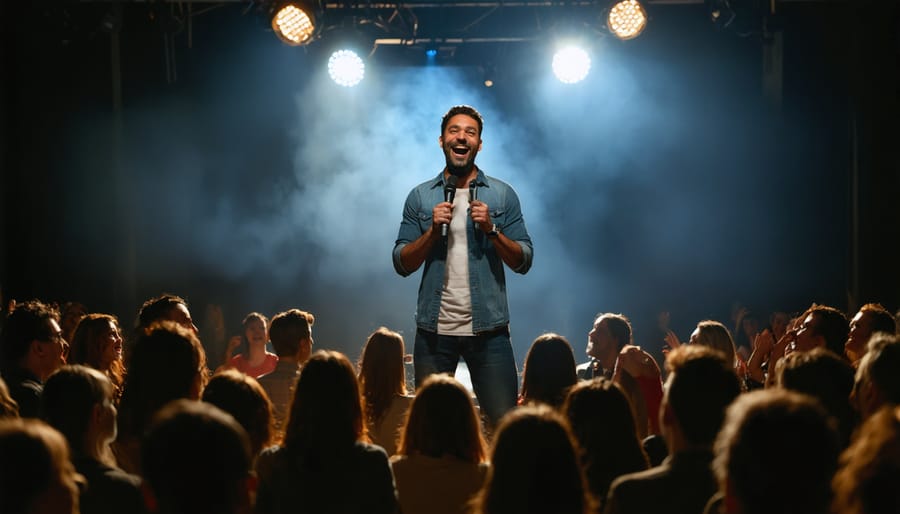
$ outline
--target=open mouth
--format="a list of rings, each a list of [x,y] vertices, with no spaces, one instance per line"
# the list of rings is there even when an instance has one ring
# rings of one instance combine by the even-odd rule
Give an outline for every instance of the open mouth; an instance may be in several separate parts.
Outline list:
[[[470,148],[463,146],[452,147],[452,151],[455,155],[460,156],[464,156],[468,154]]]

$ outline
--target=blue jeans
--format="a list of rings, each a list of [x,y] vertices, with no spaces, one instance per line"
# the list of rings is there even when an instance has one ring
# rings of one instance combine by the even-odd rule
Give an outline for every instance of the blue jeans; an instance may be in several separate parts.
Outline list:
[[[453,375],[457,367],[460,355],[465,359],[471,376],[472,384],[482,412],[486,418],[489,427],[495,427],[502,416],[516,405],[518,384],[517,369],[511,343],[508,326],[497,330],[472,336],[459,336],[441,335],[421,329],[417,329],[414,350],[414,360],[416,387],[420,386],[429,375],[437,373],[446,373]]]

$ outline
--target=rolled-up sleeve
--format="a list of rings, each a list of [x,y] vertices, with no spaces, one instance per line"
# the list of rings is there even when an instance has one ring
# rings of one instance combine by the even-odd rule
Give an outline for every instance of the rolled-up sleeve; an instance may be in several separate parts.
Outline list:
[[[403,267],[400,256],[403,249],[406,245],[420,237],[422,233],[418,220],[418,216],[420,201],[416,188],[409,193],[404,205],[401,223],[392,253],[392,260],[395,271],[400,275],[405,277],[411,274],[413,270],[407,270]]]
[[[525,274],[530,270],[533,260],[533,243],[527,231],[521,210],[521,206],[517,195],[514,190],[510,187],[505,199],[507,204],[505,206],[507,214],[504,226],[501,227],[504,235],[508,238],[518,243],[522,250],[523,256],[522,264],[515,268],[511,268],[514,273]]]

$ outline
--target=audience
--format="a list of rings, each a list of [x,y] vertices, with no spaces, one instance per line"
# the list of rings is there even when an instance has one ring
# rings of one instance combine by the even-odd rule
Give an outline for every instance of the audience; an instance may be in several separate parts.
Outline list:
[[[67,361],[71,364],[82,364],[103,372],[111,381],[115,389],[115,399],[117,403],[121,395],[125,372],[125,366],[123,360],[123,342],[118,321],[113,315],[93,313],[83,316],[75,329]]]
[[[353,366],[342,353],[320,350],[312,356],[302,369],[296,387],[282,446],[264,451],[257,464],[259,483],[256,508],[259,514],[279,513],[352,514],[392,514],[398,510],[394,482],[387,456],[382,448],[367,443],[365,410]]]
[[[838,436],[831,420],[819,403],[809,396],[777,389],[769,389],[743,394],[728,410],[725,422],[715,444],[716,456],[714,467],[719,483],[721,496],[711,503],[707,512],[717,512],[749,514],[828,514],[831,497],[830,483],[835,472],[838,453]]]
[[[390,461],[395,478],[401,510],[404,514],[464,514],[470,500],[482,487],[487,473],[486,448],[478,414],[470,393],[457,381],[447,374],[430,375],[421,386],[410,408],[408,417],[402,431],[397,453]]]
[[[243,330],[243,335],[233,337],[229,344],[226,353],[226,363],[222,368],[233,368],[254,378],[270,373],[275,370],[278,360],[277,355],[267,352],[266,347],[268,339],[268,319],[263,315],[257,312],[252,312],[246,316],[242,322]],[[246,344],[246,352],[230,357],[229,354],[242,342]]]
[[[604,502],[611,482],[620,476],[648,469],[648,459],[637,436],[633,412],[626,396],[618,385],[602,376],[589,381],[583,381],[572,388],[565,401],[562,411],[567,417],[580,450],[580,459],[585,471],[588,487],[600,503]]]
[[[181,399],[199,400],[206,378],[207,372],[205,354],[195,333],[172,321],[161,321],[150,326],[140,334],[134,344],[122,397],[119,407],[118,436],[113,446],[119,466],[127,472],[138,473],[140,469],[140,438],[155,413],[170,401]]]
[[[262,450],[273,443],[275,434],[271,402],[260,384],[253,378],[236,370],[229,369],[215,374],[209,381],[203,391],[202,401],[213,405],[232,416],[246,431],[250,442],[251,454],[255,460]]]
[[[575,442],[566,422],[560,413],[547,405],[539,404],[516,408],[502,418],[494,438],[490,460],[491,466],[485,484],[473,501],[473,514],[586,514],[594,511],[594,501],[587,488],[577,454]]]
[[[276,432],[276,439],[280,441],[284,428],[284,424],[297,380],[302,366],[310,357],[313,345],[312,328],[316,318],[311,314],[295,308],[280,313],[273,317],[269,333],[272,344],[278,357],[278,361],[275,368],[272,372],[259,377],[258,381],[266,392],[273,406],[274,424]]]
[[[407,394],[404,359],[405,349],[404,341],[401,335],[384,327],[380,327],[369,336],[363,348],[359,361],[359,383],[363,397],[368,425],[367,429],[372,442],[384,448],[388,455],[393,455],[396,451],[398,435],[413,398]]]
[[[740,384],[731,365],[721,352],[699,345],[686,345],[669,352],[666,362],[668,375],[660,413],[662,431],[669,448],[669,456],[661,465],[642,472],[622,476],[611,483],[604,512],[608,514],[619,513],[651,514],[677,512],[681,514],[702,513],[707,502],[717,489],[710,467],[713,458],[712,444],[722,424],[725,409],[740,393]]]
[[[520,404],[539,402],[555,407],[560,407],[565,399],[567,392],[577,382],[576,367],[572,347],[564,337],[553,333],[545,333],[534,340],[526,356],[522,376],[522,380]]]
[[[179,400],[169,404],[158,412],[143,439],[141,465],[146,500],[149,512],[168,514],[250,514],[252,510],[252,497],[256,484],[252,471],[252,459],[249,440],[245,431],[231,416],[209,404],[187,400]]]
[[[64,364],[68,345],[62,334],[58,321],[58,312],[51,307],[36,300],[17,305],[5,322],[0,340],[0,371],[9,388],[10,395],[17,404],[21,417],[40,418],[40,398],[43,388],[43,383],[51,373]]]
[[[79,490],[84,480],[76,471],[70,460],[69,450],[64,437],[58,432],[41,421],[33,419],[0,419],[0,496],[0,514],[79,514]]]
[[[407,391],[403,336],[382,326],[369,335],[360,355],[357,374],[344,354],[322,351],[311,356],[313,315],[294,308],[276,315],[268,328],[265,316],[253,312],[243,320],[248,349],[206,384],[207,361],[185,300],[167,293],[143,303],[125,365],[119,321],[109,314],[84,314],[84,307],[72,302],[63,321],[53,307],[40,301],[12,304],[0,331],[0,512],[7,513],[323,513],[485,514],[504,513],[776,513],[849,514],[899,511],[900,500],[895,483],[900,472],[900,349],[896,320],[881,304],[865,304],[850,320],[835,308],[815,304],[789,323],[781,312],[763,332],[749,331],[747,311],[738,312],[738,328],[753,339],[753,353],[745,367],[726,326],[711,320],[699,321],[688,345],[681,345],[671,330],[666,331],[668,378],[663,392],[659,368],[651,356],[634,345],[630,322],[623,314],[598,314],[588,337],[589,363],[576,367],[572,349],[565,337],[549,332],[534,339],[523,363],[520,407],[500,420],[488,461],[484,430],[471,394],[451,376],[437,374],[425,380],[415,398]],[[771,389],[740,395],[753,378]],[[277,356],[265,351],[270,336]]]
[[[79,302],[65,302],[60,310],[60,327],[63,333],[64,340],[71,342],[74,338],[75,331],[79,323],[88,313],[87,307]]]
[[[95,369],[80,365],[69,365],[61,368],[49,377],[45,385],[42,400],[44,419],[65,437],[71,450],[71,458],[76,470],[87,480],[87,487],[82,493],[80,499],[80,514],[122,514],[143,512],[143,501],[140,490],[140,479],[136,476],[130,475],[117,468],[109,445],[116,438],[116,426],[115,389],[107,376]]]

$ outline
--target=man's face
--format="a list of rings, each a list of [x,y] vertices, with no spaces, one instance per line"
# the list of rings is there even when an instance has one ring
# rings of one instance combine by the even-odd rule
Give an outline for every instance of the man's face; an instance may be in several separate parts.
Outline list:
[[[847,342],[845,344],[845,349],[848,355],[852,354],[856,360],[865,353],[867,343],[872,334],[872,316],[870,313],[858,312],[852,319],[850,323],[850,329]]]
[[[66,364],[66,353],[68,348],[68,344],[64,339],[61,328],[55,319],[50,319],[48,329],[49,333],[49,337],[43,340],[39,340],[38,347],[40,362],[40,369],[34,370],[36,375],[43,381],[51,374],[60,367]]]
[[[169,312],[168,319],[191,331],[196,335],[199,331],[195,324],[194,324],[188,309],[183,303],[177,303]]]
[[[457,114],[450,118],[439,140],[445,154],[447,170],[452,174],[466,173],[472,168],[477,154],[480,150],[482,143],[477,121],[473,118],[465,114]]]
[[[588,335],[588,341],[586,350],[586,354],[591,357],[597,359],[601,359],[610,352],[614,352],[617,348],[617,344],[609,329],[607,321],[604,319],[598,318],[595,322],[591,330]]]
[[[815,313],[810,313],[804,320],[797,331],[795,343],[795,350],[801,352],[809,351],[817,347],[824,346],[825,344],[824,338],[818,334],[818,327],[821,321]]]

